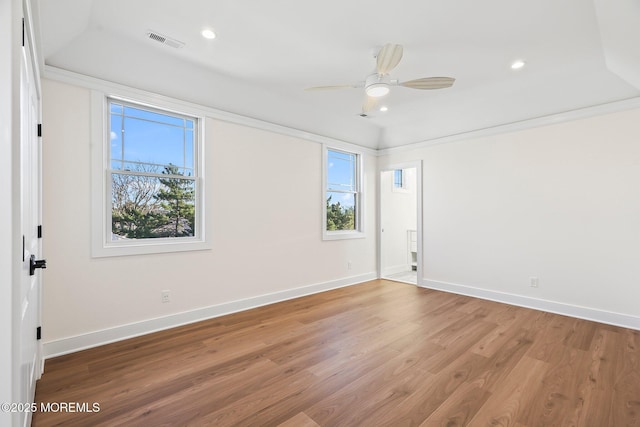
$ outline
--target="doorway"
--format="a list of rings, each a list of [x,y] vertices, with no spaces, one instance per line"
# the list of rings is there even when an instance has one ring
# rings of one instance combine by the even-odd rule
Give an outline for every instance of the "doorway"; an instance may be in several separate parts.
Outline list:
[[[387,166],[380,171],[379,192],[380,205],[379,210],[380,225],[379,232],[379,277],[391,280],[417,285],[421,285],[422,269],[421,255],[422,251],[421,212],[422,199],[421,194],[421,162],[411,162]]]

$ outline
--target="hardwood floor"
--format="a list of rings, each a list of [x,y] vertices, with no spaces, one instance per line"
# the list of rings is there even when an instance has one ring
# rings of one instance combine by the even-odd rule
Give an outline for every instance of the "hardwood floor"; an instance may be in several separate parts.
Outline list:
[[[47,360],[45,373],[37,385],[36,402],[52,403],[71,402],[99,404],[99,412],[35,412],[32,426],[278,426],[295,427],[328,426],[573,426],[606,427],[640,426],[640,332],[383,280],[378,280],[255,309]]]

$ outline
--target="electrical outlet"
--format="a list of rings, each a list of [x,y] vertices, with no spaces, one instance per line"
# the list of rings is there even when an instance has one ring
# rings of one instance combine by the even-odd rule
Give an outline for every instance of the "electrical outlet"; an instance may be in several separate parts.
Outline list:
[[[169,290],[165,290],[161,292],[161,299],[162,303],[169,303],[170,301],[170,292]]]
[[[537,288],[539,284],[539,281],[538,277],[533,276],[531,277],[530,278],[530,287],[533,287]]]
[[[352,262],[350,261],[348,261],[347,266],[348,270],[351,270],[352,266]]]

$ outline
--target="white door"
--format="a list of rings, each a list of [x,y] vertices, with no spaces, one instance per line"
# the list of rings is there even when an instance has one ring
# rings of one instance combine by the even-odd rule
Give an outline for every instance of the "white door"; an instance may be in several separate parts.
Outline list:
[[[37,338],[37,331],[40,324],[40,305],[42,262],[36,270],[31,268],[32,263],[31,258],[41,261],[40,221],[41,215],[41,165],[40,158],[41,154],[40,139],[38,135],[38,127],[40,115],[40,101],[37,78],[31,52],[30,37],[25,37],[25,45],[22,50],[20,69],[20,115],[21,119],[20,146],[20,189],[21,231],[23,243],[23,260],[20,281],[18,325],[14,329],[18,342],[20,371],[17,395],[20,403],[34,403],[35,385],[42,372],[41,359],[41,346]],[[30,426],[31,415],[28,411],[23,413],[20,425]]]

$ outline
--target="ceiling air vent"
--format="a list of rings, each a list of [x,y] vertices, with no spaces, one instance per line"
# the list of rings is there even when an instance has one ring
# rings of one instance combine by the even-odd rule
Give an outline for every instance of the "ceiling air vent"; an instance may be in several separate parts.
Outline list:
[[[182,48],[185,44],[185,43],[175,39],[170,38],[159,33],[154,31],[149,30],[147,33],[148,38],[150,39],[169,46],[175,48]]]

